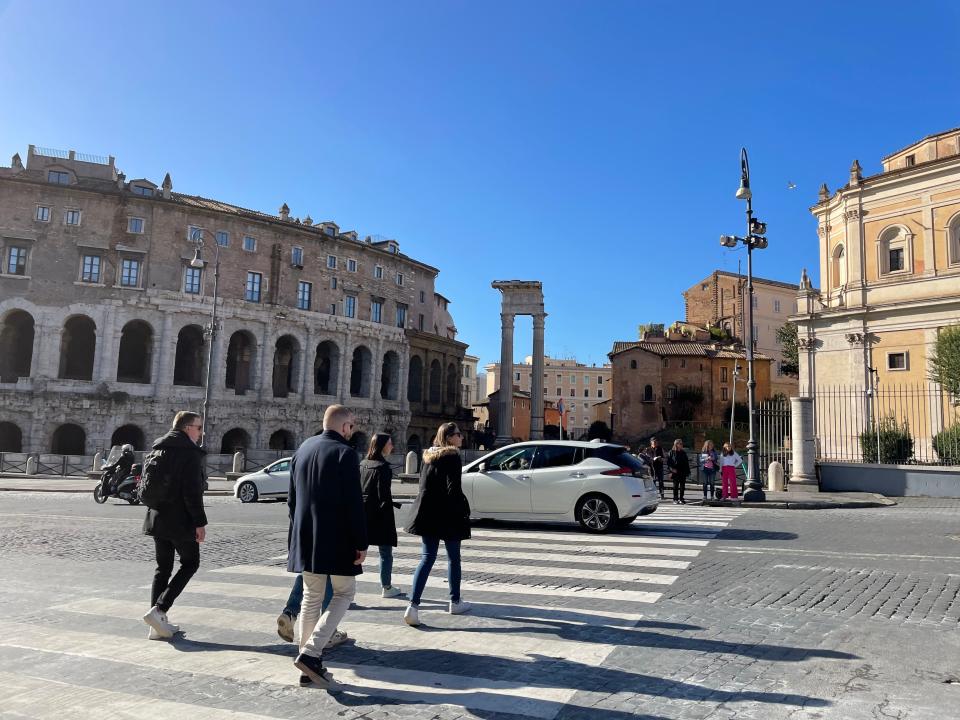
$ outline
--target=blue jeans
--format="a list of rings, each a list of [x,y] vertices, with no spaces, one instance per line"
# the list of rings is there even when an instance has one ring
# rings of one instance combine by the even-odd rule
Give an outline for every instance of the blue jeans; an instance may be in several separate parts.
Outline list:
[[[715,485],[716,469],[711,470],[704,468],[702,470],[703,476],[702,483],[704,499],[714,499],[715,495]]]
[[[298,574],[290,593],[283,612],[296,618],[300,613],[303,600],[304,590],[304,583],[302,575]],[[326,610],[333,596],[333,587],[328,574],[325,591],[322,603],[321,613]]]
[[[380,557],[380,563],[379,570],[381,586],[384,588],[391,586],[393,561],[393,549],[391,545],[383,545],[378,546]]]
[[[440,538],[424,536],[422,540],[421,558],[413,576],[413,587],[410,604],[415,607],[419,605],[421,597],[438,553]],[[462,542],[458,539],[443,539],[448,561],[447,566],[447,575],[449,591],[451,601],[460,602],[461,560],[460,547]]]

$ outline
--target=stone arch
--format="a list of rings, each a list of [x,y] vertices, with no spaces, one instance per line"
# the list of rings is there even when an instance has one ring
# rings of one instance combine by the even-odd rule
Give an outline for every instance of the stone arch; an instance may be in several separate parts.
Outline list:
[[[246,451],[251,446],[250,436],[248,432],[241,428],[233,428],[224,433],[221,442],[221,454],[232,454],[240,450]]]
[[[92,319],[84,315],[75,315],[66,320],[62,331],[58,377],[62,379],[85,380],[92,380],[96,345],[96,325]]]
[[[200,386],[204,384],[203,375],[205,363],[204,358],[204,332],[198,325],[186,325],[178,333],[175,356],[173,385]]]
[[[9,422],[0,422],[0,452],[8,452],[19,453],[23,452],[22,437],[22,431],[15,423]]]
[[[947,258],[949,265],[960,263],[960,212],[956,212],[946,223],[946,234],[948,250]]]
[[[349,444],[363,457],[365,457],[370,441],[369,436],[364,432],[359,430],[354,432],[350,439]]]
[[[407,398],[409,402],[421,402],[423,391],[422,385],[423,381],[423,363],[421,359],[418,355],[411,355],[408,373]]]
[[[652,385],[648,384],[644,386],[643,395],[643,402],[652,402],[654,398],[653,393],[653,389]]]
[[[317,344],[314,366],[314,394],[327,395],[336,395],[338,391],[338,384],[340,360],[340,350],[337,344],[329,339]]]
[[[844,245],[841,243],[835,247],[831,257],[831,265],[833,285],[835,289],[839,289],[847,284],[847,266]]]
[[[413,451],[419,454],[422,449],[422,440],[418,434],[415,433],[410,435],[407,441],[407,451]]]
[[[878,271],[882,275],[894,272],[912,272],[912,241],[913,235],[908,228],[902,225],[893,225],[883,229],[877,236],[877,251]]]
[[[459,374],[454,363],[449,363],[446,372],[446,404],[456,406],[458,402],[460,383]]]
[[[363,345],[359,345],[353,350],[350,384],[350,393],[352,397],[370,397],[370,391],[372,368],[372,355],[369,349]]]
[[[6,314],[0,327],[0,382],[17,382],[17,378],[30,376],[31,371],[34,336],[34,319],[28,312],[17,309],[11,311]]]
[[[149,383],[151,379],[151,366],[153,343],[153,330],[149,324],[141,320],[134,320],[127,323],[122,329],[117,362],[117,382]]]
[[[389,350],[384,354],[382,368],[381,377],[380,392],[381,398],[389,400],[399,400],[400,371],[400,363],[399,356],[394,350]]]
[[[291,431],[284,429],[279,429],[271,434],[268,446],[271,450],[286,451],[292,451],[296,449],[295,437]]]
[[[112,435],[110,442],[111,446],[129,444],[133,446],[134,450],[141,451],[146,450],[146,442],[143,430],[137,426],[132,424],[127,424],[116,429]]]
[[[300,344],[292,335],[283,335],[276,341],[273,364],[273,375],[272,384],[274,397],[283,398],[297,391],[299,379],[299,372]]]
[[[228,345],[226,363],[225,384],[226,388],[234,390],[236,395],[243,395],[251,386],[251,381],[254,376],[254,357],[256,342],[251,333],[245,330],[238,330],[231,335]]]
[[[431,404],[438,404],[441,402],[442,384],[442,370],[439,360],[435,359],[430,363],[429,388],[429,394],[428,399]]]
[[[52,436],[51,441],[51,452],[55,454],[70,455],[86,455],[86,434],[83,428],[73,423],[66,423],[57,427]]]

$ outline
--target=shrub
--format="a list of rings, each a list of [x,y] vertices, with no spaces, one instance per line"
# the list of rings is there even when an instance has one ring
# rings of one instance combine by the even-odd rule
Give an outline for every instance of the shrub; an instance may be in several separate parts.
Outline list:
[[[948,464],[960,465],[960,422],[952,427],[941,431],[933,438],[933,446],[940,460]]]
[[[894,416],[880,419],[878,424],[879,430],[880,462],[884,464],[901,464],[912,458],[914,441],[911,435],[906,420],[899,426]],[[871,428],[860,434],[859,438],[864,461],[870,463],[876,463],[878,446],[877,432],[875,428]]]

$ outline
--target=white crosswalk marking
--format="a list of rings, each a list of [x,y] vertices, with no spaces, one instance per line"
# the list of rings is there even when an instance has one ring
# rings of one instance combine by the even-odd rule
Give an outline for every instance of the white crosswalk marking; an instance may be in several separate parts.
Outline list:
[[[564,525],[551,530],[500,525],[477,527],[463,546],[463,594],[474,606],[467,617],[446,614],[446,561],[442,549],[421,604],[421,629],[408,628],[401,619],[406,600],[380,598],[376,547],[371,549],[355,602],[341,626],[356,641],[324,656],[335,679],[351,694],[438,706],[449,705],[481,713],[502,713],[553,720],[563,707],[578,703],[577,691],[554,679],[550,662],[587,668],[601,666],[618,644],[616,633],[632,632],[647,608],[681,575],[719,532],[742,513],[736,508],[665,507],[613,535],[588,535]],[[139,618],[145,609],[140,595],[104,592],[101,596],[75,599],[53,608],[65,617],[130,618],[137,634],[94,631],[85,623],[52,626],[27,622],[0,622],[0,646],[180,673],[195,683],[207,678],[275,686],[293,686],[299,674],[292,665],[293,646],[287,655],[276,651],[275,618],[286,599],[294,576],[285,570],[286,554],[278,554],[273,565],[261,562],[201,571],[171,610],[171,619],[186,628],[188,638],[167,643],[146,642]],[[41,720],[118,718],[191,717],[200,720],[259,720],[263,716],[43,680],[31,676],[0,673],[0,707],[18,716]],[[420,538],[401,533],[394,559],[394,583],[408,590],[420,551]],[[216,652],[201,652],[205,637],[239,628],[248,633],[262,633],[267,652],[245,645],[219,645]],[[35,714],[27,699],[37,692],[64,700],[58,716]],[[436,654],[437,662],[424,665],[421,653]],[[504,663],[513,663],[518,672],[504,674]],[[370,662],[373,658],[395,658],[394,663]],[[470,657],[470,662],[453,662],[455,657]]]

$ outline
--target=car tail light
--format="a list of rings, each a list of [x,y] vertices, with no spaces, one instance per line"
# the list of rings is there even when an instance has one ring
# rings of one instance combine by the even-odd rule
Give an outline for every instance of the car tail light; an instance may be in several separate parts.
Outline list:
[[[628,467],[621,467],[605,471],[600,474],[613,476],[634,475],[634,470]]]

